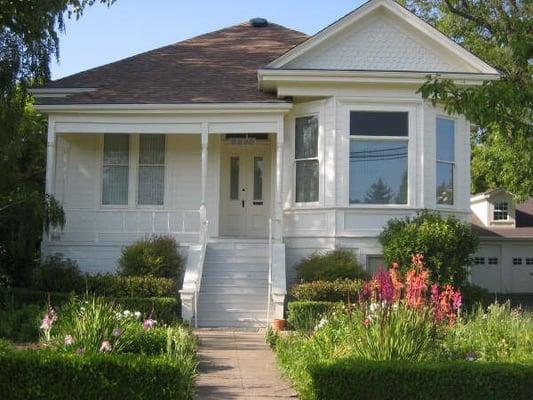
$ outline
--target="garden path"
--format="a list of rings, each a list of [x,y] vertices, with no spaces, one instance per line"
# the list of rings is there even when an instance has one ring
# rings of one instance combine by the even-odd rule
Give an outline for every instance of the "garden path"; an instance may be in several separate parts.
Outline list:
[[[274,354],[266,344],[262,333],[233,330],[209,330],[201,329],[196,331],[199,341],[199,375],[197,379],[197,398],[201,400],[222,399],[296,399],[297,395],[288,381],[281,376],[277,368]]]

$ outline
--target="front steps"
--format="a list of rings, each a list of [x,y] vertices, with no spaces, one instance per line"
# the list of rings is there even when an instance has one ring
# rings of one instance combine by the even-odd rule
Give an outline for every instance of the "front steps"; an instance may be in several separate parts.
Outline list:
[[[266,326],[268,288],[269,250],[267,241],[251,240],[226,240],[214,242],[208,242],[198,303],[198,327],[220,327],[257,328]]]

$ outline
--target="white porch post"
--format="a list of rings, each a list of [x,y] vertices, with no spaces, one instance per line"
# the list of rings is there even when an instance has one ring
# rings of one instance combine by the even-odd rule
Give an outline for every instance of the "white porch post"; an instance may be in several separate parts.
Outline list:
[[[55,120],[49,116],[48,123],[47,146],[46,171],[45,190],[46,194],[54,194],[55,188],[56,145]]]
[[[284,134],[284,125],[283,117],[280,117],[278,121],[278,127],[276,135],[276,171],[275,204],[274,214],[275,216],[275,224],[276,228],[274,231],[274,240],[277,242],[281,242],[283,237],[283,206],[282,202],[283,200],[282,196],[283,184],[283,156]]]
[[[201,196],[200,215],[201,223],[204,224],[207,220],[206,197],[207,178],[208,162],[208,123],[202,123],[201,140]]]

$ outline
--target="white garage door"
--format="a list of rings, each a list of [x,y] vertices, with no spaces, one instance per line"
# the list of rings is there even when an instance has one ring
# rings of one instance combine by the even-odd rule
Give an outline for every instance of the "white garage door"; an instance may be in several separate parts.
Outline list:
[[[529,293],[533,292],[533,246],[518,245],[510,246],[510,248],[508,260],[504,260],[513,273],[510,274],[511,278],[511,292],[518,293]]]
[[[500,254],[500,245],[481,245],[474,258],[474,264],[471,268],[471,279],[473,284],[483,287],[492,292],[502,292],[501,283],[501,268],[502,262]]]

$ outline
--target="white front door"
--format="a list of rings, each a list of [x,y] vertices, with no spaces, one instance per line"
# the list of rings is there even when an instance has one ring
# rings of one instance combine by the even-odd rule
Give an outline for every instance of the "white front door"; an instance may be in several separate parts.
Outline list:
[[[228,236],[251,237],[266,237],[268,233],[268,217],[270,213],[270,148],[268,144],[254,144],[236,145],[226,144],[224,148],[222,160],[221,199],[221,234]]]

